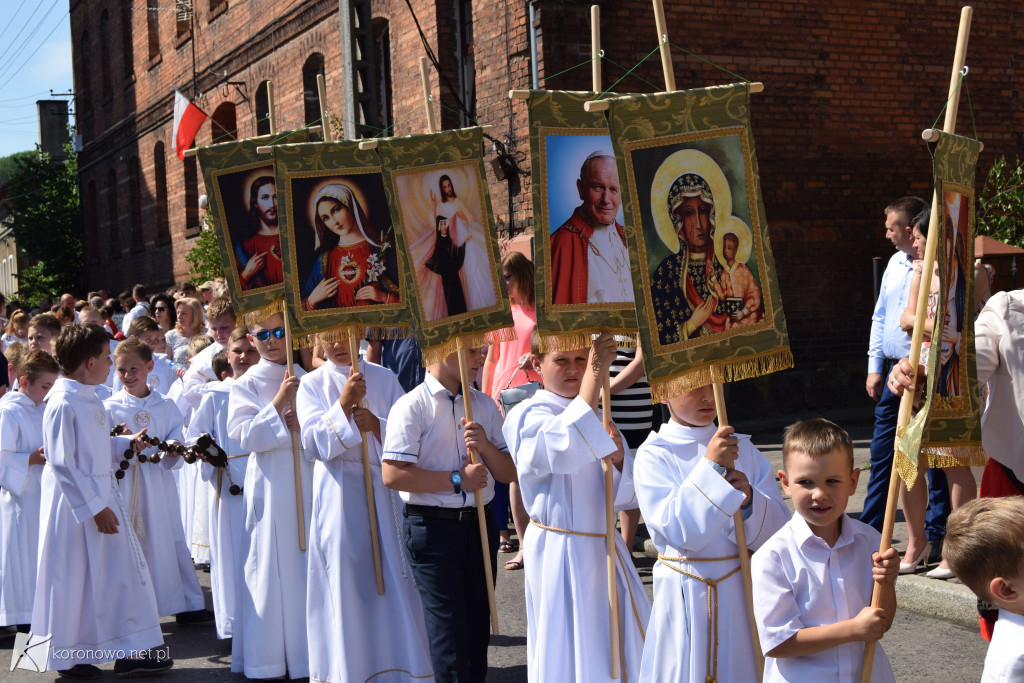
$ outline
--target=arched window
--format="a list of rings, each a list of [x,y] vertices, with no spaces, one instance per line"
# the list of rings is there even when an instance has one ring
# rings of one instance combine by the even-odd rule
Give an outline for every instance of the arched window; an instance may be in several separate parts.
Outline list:
[[[158,6],[158,0],[147,0],[147,9],[146,14],[149,57],[151,61],[160,55],[159,26],[159,16],[161,13]]]
[[[129,3],[125,3],[122,7],[121,27],[122,37],[122,48],[123,74],[126,79],[131,79],[134,73],[134,59],[132,29],[132,11]]]
[[[185,157],[183,164],[184,168],[185,202],[185,222],[184,231],[186,239],[199,235],[201,228],[199,220],[198,193],[198,178],[196,156]]]
[[[238,139],[236,112],[235,104],[231,102],[226,102],[218,106],[211,117],[211,124],[212,140],[213,144]]]
[[[255,95],[256,129],[258,135],[265,135],[271,133],[271,128],[269,118],[269,81],[266,80],[261,82],[257,88]]]
[[[108,10],[104,9],[100,18],[100,31],[101,35],[100,46],[101,94],[103,103],[112,98],[110,66],[110,23]]]
[[[140,166],[138,157],[132,157],[129,163],[129,172],[130,230],[131,250],[135,252],[142,251],[144,241],[142,224],[141,191],[142,184]]]
[[[119,226],[117,176],[114,169],[109,169],[107,176],[107,214],[106,218],[107,230],[107,239],[104,243],[108,246],[112,258],[117,259],[121,258],[122,241]]]
[[[180,37],[185,34],[190,32],[191,28],[191,20],[190,13],[195,10],[191,2],[185,3],[177,2],[176,7],[177,11],[175,12],[176,22],[176,37]]]
[[[306,61],[302,68],[302,75],[305,123],[309,125],[317,123],[321,119],[320,101],[317,83],[317,75],[325,74],[324,57],[321,53],[313,53]]]
[[[101,248],[99,229],[98,204],[96,185],[95,181],[91,180],[88,184],[86,192],[85,205],[87,243],[85,246],[89,262],[94,263],[100,262],[99,256]]]
[[[157,243],[164,243],[169,242],[171,238],[169,226],[167,194],[166,160],[164,142],[156,142],[154,149],[154,176],[157,226],[156,239]]]

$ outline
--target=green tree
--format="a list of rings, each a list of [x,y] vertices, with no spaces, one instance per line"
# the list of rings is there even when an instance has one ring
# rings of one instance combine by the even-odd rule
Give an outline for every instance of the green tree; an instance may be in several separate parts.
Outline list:
[[[18,296],[23,299],[33,301],[67,290],[74,291],[80,287],[83,257],[81,233],[81,218],[76,156],[68,149],[68,159],[54,162],[47,154],[29,156],[18,160],[19,169],[12,179],[7,191],[13,217],[12,230],[17,246],[29,260],[30,265],[18,272]]]
[[[1000,157],[993,165],[988,174],[978,202],[977,217],[977,231],[992,238],[1013,246],[1024,247],[1024,162],[1017,158],[1011,165],[1004,157]]]
[[[203,229],[185,258],[192,268],[192,274],[201,282],[224,276],[221,254],[212,219],[208,213],[203,218]]]
[[[15,153],[4,157],[0,157],[0,185],[4,184],[20,171],[19,161],[29,161],[38,154],[34,151],[24,151]]]

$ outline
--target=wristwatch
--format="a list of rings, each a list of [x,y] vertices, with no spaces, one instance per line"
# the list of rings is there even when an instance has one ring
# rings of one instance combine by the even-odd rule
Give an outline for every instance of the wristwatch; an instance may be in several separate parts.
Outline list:
[[[461,485],[463,478],[459,471],[455,470],[450,474],[449,480],[452,484],[454,489],[454,494],[461,494]]]

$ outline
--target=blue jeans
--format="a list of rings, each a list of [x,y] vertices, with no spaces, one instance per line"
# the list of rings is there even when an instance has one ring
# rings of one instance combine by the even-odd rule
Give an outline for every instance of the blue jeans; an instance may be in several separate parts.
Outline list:
[[[860,520],[881,532],[883,525],[891,470],[893,462],[896,431],[900,398],[891,392],[885,379],[892,364],[887,360],[883,369],[883,384],[881,396],[874,410],[875,420],[873,437],[870,447],[870,475]]]
[[[419,515],[405,508],[403,512],[403,530],[412,569],[422,601],[435,682],[441,683],[484,683],[487,670],[487,651],[490,634],[490,619],[479,525],[476,517],[459,521]],[[496,576],[498,540],[497,527],[488,507],[487,518],[488,538],[493,580]]]

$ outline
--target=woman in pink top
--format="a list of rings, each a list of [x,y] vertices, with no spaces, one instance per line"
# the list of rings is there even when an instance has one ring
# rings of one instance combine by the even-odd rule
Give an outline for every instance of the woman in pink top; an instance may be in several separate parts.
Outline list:
[[[524,355],[528,358],[531,352],[531,336],[536,324],[536,314],[534,292],[534,264],[520,252],[511,251],[502,258],[502,267],[510,302],[517,340],[497,344],[490,347],[482,371],[482,388],[497,401],[501,390],[541,379],[534,371],[520,369]],[[509,496],[515,528],[521,544],[529,518],[523,504],[517,480],[509,484]],[[513,550],[507,530],[507,518],[502,522],[504,507],[498,499],[498,487],[493,507],[498,521],[501,549],[507,553]],[[507,570],[517,570],[523,568],[523,552],[521,546],[515,557],[504,564]]]

